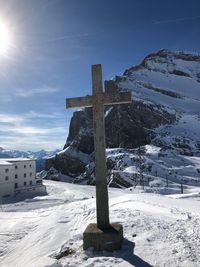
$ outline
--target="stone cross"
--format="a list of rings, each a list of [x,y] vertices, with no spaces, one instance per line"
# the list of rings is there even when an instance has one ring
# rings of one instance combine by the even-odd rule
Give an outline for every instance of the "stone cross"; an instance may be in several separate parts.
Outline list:
[[[96,190],[96,198],[97,220],[97,227],[102,230],[110,228],[109,215],[108,194],[106,172],[107,172],[106,165],[106,154],[105,135],[104,112],[104,105],[110,105],[127,103],[131,103],[131,92],[118,92],[112,94],[106,91],[106,92],[103,91],[102,78],[102,73],[101,64],[92,65],[92,96],[79,97],[66,99],[66,108],[79,107],[93,107],[93,119],[94,139],[95,161]]]

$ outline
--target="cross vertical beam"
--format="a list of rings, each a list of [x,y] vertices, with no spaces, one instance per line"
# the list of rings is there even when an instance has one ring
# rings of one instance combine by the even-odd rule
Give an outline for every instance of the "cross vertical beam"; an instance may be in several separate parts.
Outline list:
[[[92,65],[92,81],[93,103],[93,119],[94,139],[95,161],[96,185],[96,196],[97,218],[97,224],[98,228],[102,229],[106,229],[110,227],[109,218],[108,193],[107,185],[106,172],[106,154],[105,135],[104,112],[104,107],[102,77],[102,72],[101,65],[100,64],[96,65]]]
[[[95,162],[96,186],[96,198],[97,224],[91,223],[88,225],[83,234],[83,246],[84,250],[90,247],[94,247],[95,250],[104,250],[113,251],[121,248],[123,237],[123,228],[121,224],[114,223],[110,224],[109,219],[108,191],[106,173],[107,173],[106,162],[105,128],[104,119],[104,105],[111,105],[131,103],[132,99],[131,92],[117,92],[103,91],[102,78],[102,73],[101,64],[92,65],[92,96],[70,98],[66,99],[66,108],[79,107],[93,107],[93,122],[94,140]]]

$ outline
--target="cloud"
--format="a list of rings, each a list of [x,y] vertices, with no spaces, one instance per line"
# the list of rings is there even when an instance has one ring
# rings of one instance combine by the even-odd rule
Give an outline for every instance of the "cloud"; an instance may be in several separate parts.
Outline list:
[[[28,118],[57,118],[57,119],[61,117],[62,114],[58,112],[50,113],[52,114],[47,114],[36,112],[31,110],[26,116]]]
[[[39,118],[55,118],[55,113],[54,115],[42,114],[33,111],[27,114],[17,115],[8,114],[10,115],[4,114],[0,114],[0,123],[1,127],[0,128],[0,132],[20,133],[20,134],[24,135],[29,134],[33,134],[48,135],[55,132],[58,133],[62,133],[66,132],[65,127],[61,126],[51,127],[40,127],[32,125],[30,125],[32,121],[28,119]]]
[[[28,113],[24,114],[17,115],[13,114],[10,114],[0,113],[0,123],[13,123],[15,124],[24,122],[28,120],[33,119],[51,118],[55,118],[60,119],[62,116],[62,114],[58,112],[50,113],[52,114],[42,113],[36,112],[32,110],[31,109]]]
[[[48,40],[47,42],[54,42],[67,39],[75,39],[80,38],[87,37],[90,35],[87,33],[83,33],[81,34],[65,35],[59,36],[59,37]]]
[[[41,87],[41,88],[25,89],[17,89],[16,92],[16,96],[23,97],[31,97],[35,95],[43,95],[51,93],[59,92],[60,90],[59,88],[51,87]]]
[[[153,22],[152,24],[156,25],[163,24],[171,23],[175,22],[179,22],[183,21],[192,20],[200,19],[200,16],[196,16],[192,17],[186,17],[173,19],[167,20],[162,20]]]
[[[11,96],[1,92],[0,102],[3,103],[12,102],[12,97]]]
[[[44,128],[33,126],[29,126],[17,125],[13,124],[11,125],[5,125],[3,126],[1,125],[0,133],[3,132],[15,133],[20,134],[23,136],[27,135],[33,135],[37,134],[41,136],[44,135],[49,135],[52,133],[65,133],[66,131],[67,130],[63,127],[60,127]]]
[[[25,138],[21,138],[20,134],[15,136],[0,136],[1,142],[1,146],[5,149],[9,149],[28,150],[34,150],[34,151],[42,149],[51,150],[58,149],[62,149],[64,140],[60,139],[62,138],[57,138],[39,139],[35,136],[36,137],[31,136],[33,137],[28,136]],[[32,146],[29,145],[31,144]]]
[[[0,123],[9,123],[13,124],[12,123],[14,124],[19,123],[24,121],[25,117],[26,116],[21,115],[7,114],[1,113],[0,116]],[[1,131],[1,127],[0,129]]]
[[[30,113],[17,115],[11,114],[6,114],[0,113],[0,146],[4,148],[11,149],[23,149],[27,150],[32,149],[40,149],[42,148],[47,149],[62,148],[66,140],[67,134],[67,128],[66,124],[62,120],[62,114],[58,113],[48,114],[44,113],[44,114],[33,111],[28,112]],[[51,122],[51,118],[56,118],[60,118],[60,123],[57,119],[52,126]],[[34,124],[34,118],[38,119],[37,124]]]

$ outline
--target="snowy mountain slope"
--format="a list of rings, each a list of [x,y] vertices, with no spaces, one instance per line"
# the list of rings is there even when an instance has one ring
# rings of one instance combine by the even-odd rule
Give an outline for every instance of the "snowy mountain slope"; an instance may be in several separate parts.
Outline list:
[[[0,157],[2,158],[7,156],[8,157],[14,158],[15,157],[26,157],[39,158],[43,158],[47,156],[50,156],[54,154],[59,152],[59,150],[58,149],[53,151],[47,151],[43,150],[37,151],[26,151],[12,150],[8,150],[1,147],[0,150]]]
[[[172,193],[180,192],[181,184],[186,185],[200,186],[200,158],[198,157],[182,155],[171,149],[162,149],[156,146],[147,145],[136,149],[124,149],[120,148],[112,149],[107,149],[107,171],[108,169],[107,177],[109,186],[123,188],[134,186],[143,186],[146,190],[159,193],[164,190],[167,194]],[[81,184],[95,184],[95,167],[94,162],[87,165],[85,173],[75,178],[73,182]],[[46,178],[49,174],[49,179],[55,175],[56,171],[52,169],[46,173]],[[61,182],[65,180],[59,173]],[[170,190],[166,191],[166,186]]]
[[[48,195],[31,199],[25,201],[1,206],[0,217],[1,222],[0,227],[0,266],[5,267],[20,266],[35,267],[71,267],[77,266],[89,267],[115,266],[124,267],[133,266],[176,267],[180,266],[185,267],[196,267],[200,265],[200,242],[199,238],[200,232],[200,190],[192,187],[187,187],[187,192],[186,199],[176,199],[181,195],[176,195],[174,199],[166,196],[143,193],[139,189],[133,190],[109,189],[110,201],[110,216],[112,222],[119,222],[123,224],[124,230],[124,243],[121,251],[96,253],[91,250],[84,252],[82,248],[82,234],[88,223],[95,222],[95,188],[90,186],[83,186],[57,182],[46,181]],[[67,251],[72,254],[64,256],[57,260],[55,258],[63,255]]]
[[[167,50],[162,50],[154,54],[147,56],[141,64],[137,66],[125,71],[123,76],[116,77],[115,79],[119,87],[125,89],[129,89],[133,91],[133,98],[138,101],[153,104],[160,105],[162,109],[165,109],[169,112],[176,114],[177,120],[175,124],[170,124],[170,126],[163,126],[156,131],[158,134],[167,136],[171,138],[177,136],[183,138],[187,138],[191,140],[195,140],[199,145],[200,135],[200,56],[179,52],[174,52]],[[195,146],[200,149],[198,145]]]

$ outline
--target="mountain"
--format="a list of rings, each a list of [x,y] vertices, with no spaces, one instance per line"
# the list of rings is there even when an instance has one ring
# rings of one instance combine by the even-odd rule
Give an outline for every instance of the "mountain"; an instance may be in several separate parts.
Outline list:
[[[7,150],[1,147],[0,148],[0,158],[13,158],[24,157],[35,158],[36,160],[36,171],[38,172],[44,170],[45,164],[45,158],[50,156],[54,155],[59,152],[59,150],[49,151],[42,150],[34,152],[32,151],[27,151],[11,150]]]
[[[112,180],[111,186],[116,186],[125,187],[137,184],[139,177],[145,176],[143,183],[149,184],[150,180],[155,182],[157,175],[157,169],[162,169],[161,176],[164,180],[168,175],[170,180],[182,183],[182,174],[185,169],[192,169],[191,174],[195,177],[199,177],[199,167],[198,160],[193,159],[200,157],[200,59],[200,55],[191,53],[181,52],[175,52],[164,49],[146,56],[140,64],[125,70],[123,74],[105,82],[105,89],[111,93],[115,91],[131,91],[133,100],[131,104],[126,105],[110,106],[105,108],[106,142],[107,148],[120,148],[113,150],[107,150],[108,182]],[[63,150],[46,161],[46,169],[53,167],[60,172],[66,175],[74,178],[74,182],[83,183],[94,184],[94,168],[92,114],[92,108],[87,108],[81,111],[74,112],[73,116],[70,123],[69,135]],[[125,159],[126,165],[123,164]]]

